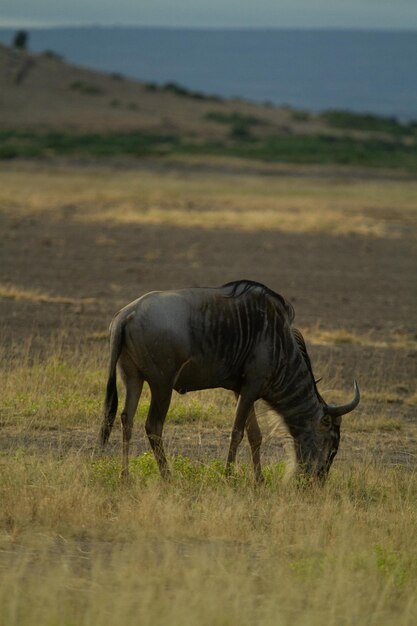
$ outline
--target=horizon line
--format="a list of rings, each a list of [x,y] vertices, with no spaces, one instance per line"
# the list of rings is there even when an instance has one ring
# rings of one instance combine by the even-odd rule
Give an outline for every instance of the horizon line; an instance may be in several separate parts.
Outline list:
[[[3,24],[0,19],[0,29],[7,30],[17,30],[21,29],[32,30],[50,30],[70,28],[101,28],[105,29],[109,28],[132,29],[136,28],[154,30],[227,31],[339,31],[354,31],[365,32],[369,31],[384,32],[417,32],[417,25],[412,27],[402,26],[343,26],[339,25],[315,26],[272,26],[268,25],[242,26],[183,25],[128,24],[118,23],[78,23],[74,22],[62,23],[44,23],[38,22],[34,23],[22,22],[9,23]]]

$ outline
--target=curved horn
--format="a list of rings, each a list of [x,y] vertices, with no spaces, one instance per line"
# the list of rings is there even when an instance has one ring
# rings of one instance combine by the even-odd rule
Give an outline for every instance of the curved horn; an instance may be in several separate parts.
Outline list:
[[[356,380],[354,382],[354,388],[355,396],[351,402],[344,405],[336,406],[338,405],[327,405],[327,412],[330,416],[334,417],[338,417],[348,413],[355,409],[358,405],[360,400],[360,393],[358,384]]]

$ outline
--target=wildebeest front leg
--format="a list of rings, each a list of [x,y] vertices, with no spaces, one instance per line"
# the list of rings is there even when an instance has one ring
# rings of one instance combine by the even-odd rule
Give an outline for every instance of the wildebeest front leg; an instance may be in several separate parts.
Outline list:
[[[261,465],[260,452],[262,441],[262,435],[256,416],[254,405],[253,403],[249,410],[245,428],[248,439],[251,449],[255,478],[258,483],[262,483],[264,480]],[[239,394],[235,393],[236,400],[239,400]]]
[[[154,385],[150,385],[151,389],[151,403],[145,427],[148,438],[160,471],[161,476],[165,479],[170,479],[170,473],[162,441],[162,436],[163,426],[170,402],[172,393],[172,389]]]
[[[236,409],[236,414],[231,436],[231,441],[226,466],[226,475],[230,475],[232,466],[235,461],[238,447],[243,437],[246,424],[253,406],[254,399],[252,395],[242,393],[239,397]]]
[[[261,466],[260,452],[262,441],[262,436],[256,416],[254,406],[253,404],[246,423],[246,431],[251,448],[252,457],[254,469],[255,478],[258,483],[262,483],[264,479]]]

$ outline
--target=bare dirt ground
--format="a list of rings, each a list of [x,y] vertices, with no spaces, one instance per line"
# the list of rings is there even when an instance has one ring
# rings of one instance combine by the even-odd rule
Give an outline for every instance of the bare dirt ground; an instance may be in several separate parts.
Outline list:
[[[258,280],[284,295],[295,305],[297,323],[305,332],[316,374],[329,373],[337,377],[346,394],[350,393],[353,376],[359,380],[364,397],[359,411],[370,420],[381,414],[397,421],[398,428],[376,430],[365,428],[345,433],[339,460],[384,454],[388,462],[415,466],[417,452],[415,387],[417,370],[416,331],[416,284],[417,252],[415,230],[405,226],[392,237],[378,237],[353,234],[300,233],[222,228],[220,215],[217,229],[157,224],[76,221],[72,219],[75,207],[60,206],[53,212],[26,215],[22,212],[0,211],[0,285],[17,286],[23,293],[46,293],[50,299],[0,296],[1,340],[5,360],[25,352],[29,343],[32,351],[47,353],[50,338],[64,330],[70,350],[72,342],[88,352],[95,337],[104,335],[113,314],[122,306],[149,290],[220,284],[242,278]],[[0,449],[6,451],[20,446],[28,450],[91,453],[96,436],[88,422],[84,429],[41,430],[21,431],[4,426],[0,430]],[[225,455],[228,435],[225,429],[170,425],[167,431],[170,451],[200,458]],[[315,341],[310,329],[319,327],[333,333],[346,329],[362,341]],[[186,180],[201,174],[202,166],[196,169],[170,164],[170,174]],[[269,437],[266,446],[266,456],[275,456],[282,448],[282,440]],[[236,175],[231,165],[223,175],[230,181]],[[140,451],[148,448],[143,436],[137,435]],[[115,435],[109,454],[114,454],[120,445]],[[135,163],[137,177],[141,176],[143,165]],[[108,346],[102,340],[103,364]],[[328,170],[329,182],[336,176],[335,171]],[[103,174],[110,175],[108,163]],[[115,177],[120,167],[115,165]],[[309,176],[308,169],[301,176]]]

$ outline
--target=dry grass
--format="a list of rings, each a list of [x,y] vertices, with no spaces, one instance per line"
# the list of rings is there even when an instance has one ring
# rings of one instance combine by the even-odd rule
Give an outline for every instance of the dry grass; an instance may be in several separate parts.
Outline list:
[[[14,286],[15,285],[4,285],[0,284],[0,298],[36,303],[49,304],[64,304],[77,306],[85,304],[91,304],[96,301],[92,298],[72,298],[64,296],[55,296],[40,292],[39,290],[30,290]]]
[[[278,479],[256,492],[244,477],[229,485],[222,477],[208,472],[207,479],[179,467],[168,487],[142,469],[126,490],[112,480],[112,469],[98,471],[94,463],[75,456],[62,459],[32,457],[16,453],[15,457],[1,460],[0,606],[6,626],[32,624],[197,624],[300,624],[411,625],[417,620],[417,556],[416,475],[366,463],[334,472],[328,485],[322,490],[285,487]]]
[[[417,392],[414,392],[407,400],[407,403],[410,405],[408,406],[417,407]]]
[[[49,342],[48,356],[37,357],[33,352],[30,341],[27,346],[26,356],[20,351],[18,361],[9,359],[7,354],[3,352],[0,372],[2,383],[2,403],[0,409],[0,425],[16,428],[22,431],[73,428],[81,427],[98,429],[106,379],[105,366],[107,358],[107,348],[99,342],[90,343],[87,351],[85,344],[73,345],[71,351],[66,347],[67,339],[62,333]],[[229,425],[234,404],[232,395],[220,390],[209,390],[188,395],[184,397],[175,394],[167,421],[176,424],[202,422],[210,426]],[[150,393],[145,385],[136,421],[140,423],[145,419],[150,401]],[[123,385],[119,383],[120,404],[123,402]],[[100,340],[103,333],[98,333]]]
[[[397,332],[384,332],[384,339],[375,336],[374,332],[360,333],[344,328],[335,329],[331,330],[315,326],[304,331],[306,336],[312,345],[320,345],[324,346],[339,345],[350,345],[363,346],[375,348],[387,348],[406,349],[417,350],[417,336],[415,333]]]
[[[19,169],[7,168],[0,176],[0,205],[4,211],[17,217],[46,213],[57,218],[110,223],[168,224],[182,227],[227,228],[243,230],[273,230],[296,233],[308,233],[356,234],[389,237],[399,236],[404,228],[416,226],[415,203],[417,184],[413,182],[392,180],[375,182],[367,180],[345,181],[336,179],[333,184],[317,179],[254,175],[247,177],[242,175],[224,176],[218,173],[194,173],[192,177],[159,172],[112,169],[105,166],[86,170],[76,166],[57,166],[52,177],[50,169],[41,166],[19,164]]]
[[[164,624],[251,625],[300,624],[411,625],[417,618],[417,540],[417,475],[404,468],[384,465],[365,452],[359,462],[336,463],[325,489],[299,489],[282,481],[282,463],[265,467],[267,482],[263,489],[254,490],[251,468],[240,460],[234,481],[228,483],[223,477],[223,449],[204,464],[178,457],[171,459],[174,480],[168,485],[160,483],[152,457],[147,453],[132,461],[130,485],[123,487],[118,480],[119,457],[91,457],[82,438],[97,430],[104,386],[106,349],[96,342],[66,350],[63,336],[51,344],[50,358],[20,357],[18,364],[3,354],[1,421],[8,432],[21,433],[22,444],[0,454],[0,608],[5,626],[33,624]],[[206,428],[210,425],[230,429],[233,402],[229,394],[213,391],[174,400],[171,412],[171,428]],[[63,431],[78,428],[78,444],[68,452],[48,446],[34,453],[24,443],[32,433],[53,428]],[[259,408],[266,447],[280,426]],[[335,397],[346,398],[336,373],[324,372]],[[344,426],[345,433],[366,430],[366,416],[355,417]],[[386,417],[372,426],[395,436],[396,423],[388,430]],[[367,412],[376,415],[379,400],[363,401]],[[146,393],[136,423],[143,421],[149,398]],[[400,436],[408,436],[403,424]]]
[[[34,354],[31,341],[15,350],[13,346],[7,351],[0,352],[1,359],[0,374],[2,382],[2,403],[0,407],[0,424],[21,431],[79,428],[98,429],[105,384],[108,352],[106,331],[98,331],[77,339],[64,333],[59,333],[48,341],[47,356]],[[407,431],[408,426],[401,415],[394,415],[391,409],[397,407],[412,407],[416,405],[416,385],[392,382],[388,384],[381,371],[372,371],[360,378],[362,402],[360,411],[356,411],[344,421],[344,430],[355,432]],[[177,425],[192,424],[198,431],[210,428],[230,428],[234,409],[234,399],[232,394],[223,390],[213,389],[180,396],[174,393],[167,420],[168,424]],[[318,354],[314,360],[314,369],[322,378],[319,388],[325,399],[333,403],[343,403],[349,400],[352,390],[341,380],[340,372],[327,354]],[[274,435],[282,436],[281,423],[262,401],[257,406],[257,411],[263,430],[266,443]],[[145,385],[136,419],[137,424],[144,424],[150,402],[149,388]],[[332,338],[330,345],[337,344],[338,332],[321,329],[319,333]],[[359,345],[373,345],[366,338],[352,333]],[[312,331],[304,334],[312,344],[316,344],[316,334]],[[119,405],[122,406],[124,395],[123,385],[119,382]],[[408,349],[411,345],[406,342],[397,347]],[[340,345],[348,347],[354,343],[344,341]],[[10,357],[14,353],[18,354],[18,359]]]

